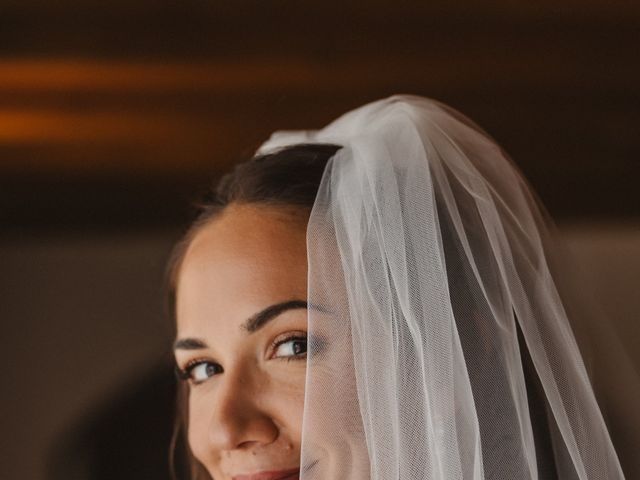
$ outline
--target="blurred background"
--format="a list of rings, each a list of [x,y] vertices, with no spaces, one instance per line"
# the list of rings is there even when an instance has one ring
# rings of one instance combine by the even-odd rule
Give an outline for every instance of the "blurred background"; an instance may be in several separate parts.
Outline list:
[[[168,253],[192,217],[191,201],[233,163],[248,158],[273,130],[319,128],[346,110],[395,93],[413,93],[438,99],[467,114],[489,132],[510,153],[544,201],[605,315],[640,366],[640,140],[640,2],[595,0],[539,0],[535,2],[442,0],[297,2],[266,0],[111,0],[0,0],[0,330],[3,380],[0,401],[0,478],[21,480],[167,478],[167,444],[172,426],[173,381],[169,350],[171,327],[163,305],[163,272]],[[635,452],[640,448],[621,439],[619,447],[629,478],[640,478]]]

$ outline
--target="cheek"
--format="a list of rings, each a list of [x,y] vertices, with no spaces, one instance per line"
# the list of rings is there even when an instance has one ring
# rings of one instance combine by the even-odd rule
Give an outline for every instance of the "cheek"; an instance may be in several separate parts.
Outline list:
[[[205,408],[206,402],[194,400],[192,395],[189,401],[188,440],[191,451],[198,461],[207,466],[208,466],[211,460],[211,449],[208,437],[208,419],[211,413]]]
[[[283,375],[272,383],[265,394],[265,400],[271,407],[274,419],[280,424],[280,428],[285,431],[287,437],[297,445],[301,443],[304,402],[305,375],[303,371],[294,371]]]

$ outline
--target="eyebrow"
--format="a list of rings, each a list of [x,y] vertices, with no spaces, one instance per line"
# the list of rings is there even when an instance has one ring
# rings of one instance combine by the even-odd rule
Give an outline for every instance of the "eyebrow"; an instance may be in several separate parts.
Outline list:
[[[178,339],[174,342],[173,349],[176,350],[180,349],[185,350],[195,350],[207,348],[207,344],[203,341],[195,338],[185,338],[181,339]]]
[[[267,307],[249,318],[242,324],[241,328],[249,333],[253,333],[260,329],[275,318],[286,311],[296,309],[308,309],[310,305],[305,301],[296,299],[274,304]],[[174,350],[195,350],[208,348],[208,345],[203,340],[195,338],[183,338],[175,341],[173,346]],[[312,308],[323,311],[325,310],[317,306]]]

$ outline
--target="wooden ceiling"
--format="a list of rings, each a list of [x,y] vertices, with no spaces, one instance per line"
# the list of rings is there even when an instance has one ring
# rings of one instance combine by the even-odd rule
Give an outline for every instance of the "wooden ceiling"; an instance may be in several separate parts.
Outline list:
[[[23,231],[42,228],[108,228],[181,224],[187,219],[186,206],[195,191],[239,159],[247,158],[274,129],[318,128],[349,108],[395,93],[415,93],[439,99],[466,113],[492,134],[511,153],[556,218],[637,218],[640,214],[640,65],[637,48],[640,43],[640,4],[634,2],[566,1],[562,5],[546,0],[530,4],[493,0],[482,5],[463,1],[353,2],[348,5],[336,2],[232,1],[128,2],[5,0],[0,8],[0,219],[4,231]]]

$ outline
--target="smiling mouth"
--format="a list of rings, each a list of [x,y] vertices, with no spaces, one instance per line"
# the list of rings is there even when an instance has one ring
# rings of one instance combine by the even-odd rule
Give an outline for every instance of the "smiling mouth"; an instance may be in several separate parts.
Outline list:
[[[312,469],[318,462],[320,460],[316,459],[306,464],[302,469],[303,472],[305,473]]]
[[[295,469],[275,471],[267,471],[244,475],[240,475],[234,476],[232,480],[299,480],[300,474],[300,468]]]

